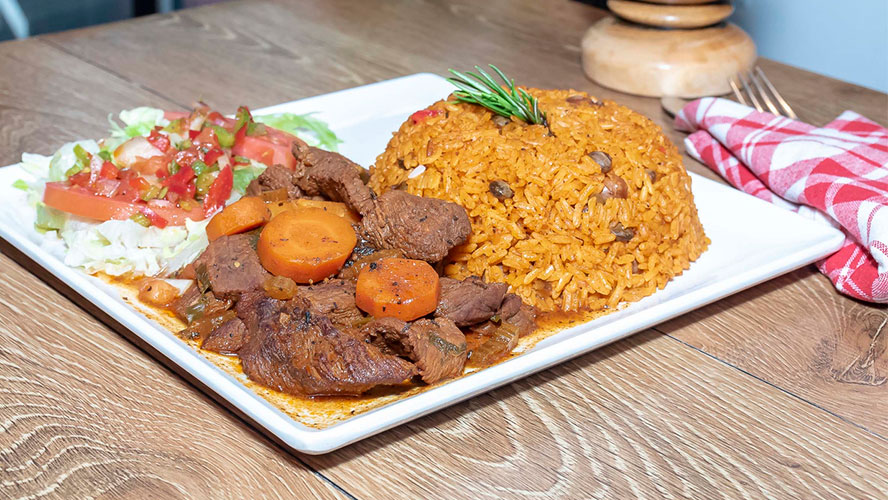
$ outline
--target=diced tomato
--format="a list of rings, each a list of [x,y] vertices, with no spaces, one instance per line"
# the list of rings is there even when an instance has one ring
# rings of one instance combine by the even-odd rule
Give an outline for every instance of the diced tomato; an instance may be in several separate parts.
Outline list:
[[[215,133],[211,127],[205,127],[193,140],[195,143],[209,146],[211,148],[218,148],[219,146],[218,140]]]
[[[121,199],[118,195],[110,198],[94,194],[90,189],[77,186],[69,186],[62,182],[48,182],[46,186],[43,201],[46,205],[75,215],[98,220],[119,220],[126,219],[135,213],[140,213],[148,206],[143,202],[132,202]],[[201,206],[188,211],[172,207],[151,207],[156,215],[164,219],[170,225],[184,225],[186,219],[199,220],[204,219],[204,211]]]
[[[121,184],[121,181],[114,179],[102,178],[95,182],[95,194],[109,198],[114,196],[117,192]]]
[[[150,183],[144,178],[139,176],[135,176],[130,178],[129,182],[130,186],[136,189],[141,190],[145,190],[150,188]]]
[[[90,183],[90,173],[82,171],[69,177],[69,182],[74,185],[79,186],[88,186]]]
[[[219,158],[224,154],[222,150],[218,148],[215,148],[208,151],[204,156],[204,162],[209,166],[211,166],[217,162]]]
[[[194,172],[190,166],[182,166],[179,171],[161,181],[161,185],[168,187],[168,191],[176,193],[184,197],[188,191],[189,185],[193,186]]]
[[[414,124],[420,123],[430,117],[439,115],[442,111],[435,109],[423,109],[425,110],[420,110],[412,114],[410,117]]]
[[[196,130],[190,130],[188,131],[189,139],[194,140],[200,133],[200,131]]]
[[[233,173],[230,166],[227,166],[221,170],[209,189],[204,199],[203,206],[205,214],[208,216],[223,208],[225,203],[230,196],[233,185]]]
[[[235,124],[235,119],[227,118],[217,112],[213,111],[207,117],[206,121],[209,123],[220,126],[233,131],[233,128]]]
[[[156,128],[152,130],[147,139],[153,146],[162,152],[166,153],[170,146],[170,140],[168,136],[159,133],[158,129]]]
[[[102,165],[100,173],[100,176],[106,179],[117,179],[119,173],[119,169],[112,164],[111,162],[105,161]]]
[[[138,157],[130,164],[130,168],[147,175],[157,175],[159,173],[168,172],[167,168],[171,161],[171,150],[166,154],[145,158]]]
[[[140,210],[141,213],[147,217],[152,225],[162,229],[168,225],[168,221],[153,210],[147,207],[142,207]]]
[[[190,167],[195,160],[199,158],[200,155],[197,147],[193,146],[192,147],[182,151],[177,152],[174,158],[177,164],[181,167],[187,166]]]

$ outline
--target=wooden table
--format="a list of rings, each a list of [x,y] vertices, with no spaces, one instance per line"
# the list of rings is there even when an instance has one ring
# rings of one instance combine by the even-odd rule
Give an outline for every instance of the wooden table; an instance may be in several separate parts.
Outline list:
[[[281,448],[40,279],[36,266],[11,260],[9,249],[0,261],[0,497],[60,497],[335,498],[662,497],[885,497],[888,493],[888,389],[887,310],[839,296],[826,279],[809,266],[575,360],[325,456],[297,455]],[[259,107],[423,71],[436,72],[493,62],[524,84],[541,87],[572,87],[621,102],[655,119],[673,140],[681,141],[655,101],[604,90],[585,79],[579,65],[579,37],[604,12],[568,1],[319,1],[295,3],[235,2],[0,45],[0,164],[15,163],[23,151],[48,154],[64,141],[105,134],[108,112],[141,105],[184,109],[197,97],[229,113],[240,103]],[[806,121],[821,125],[847,108],[887,124],[888,96],[769,61],[761,61],[768,74]],[[688,159],[689,169],[706,174],[705,168]]]

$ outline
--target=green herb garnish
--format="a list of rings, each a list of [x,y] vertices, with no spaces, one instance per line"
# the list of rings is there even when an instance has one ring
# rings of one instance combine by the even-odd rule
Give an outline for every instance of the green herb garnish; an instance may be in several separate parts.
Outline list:
[[[480,105],[506,118],[516,117],[528,123],[547,126],[546,115],[539,110],[537,99],[524,90],[516,87],[514,81],[508,77],[494,65],[489,65],[492,70],[505,82],[507,89],[497,82],[479,66],[474,66],[479,74],[470,72],[462,73],[452,69],[448,70],[455,76],[446,79],[460,90],[453,92],[458,101],[467,103]]]

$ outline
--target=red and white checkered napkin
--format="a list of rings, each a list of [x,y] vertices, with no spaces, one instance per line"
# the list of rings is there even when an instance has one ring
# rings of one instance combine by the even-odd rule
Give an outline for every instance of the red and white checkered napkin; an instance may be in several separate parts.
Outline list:
[[[809,217],[830,222],[843,230],[846,238],[843,248],[816,264],[834,284],[840,292],[862,300],[884,303],[888,302],[888,130],[856,113],[847,111],[823,128],[762,112],[726,99],[704,98],[689,103],[674,119],[677,129],[694,132],[684,140],[688,153],[714,170],[735,187],[749,194]]]

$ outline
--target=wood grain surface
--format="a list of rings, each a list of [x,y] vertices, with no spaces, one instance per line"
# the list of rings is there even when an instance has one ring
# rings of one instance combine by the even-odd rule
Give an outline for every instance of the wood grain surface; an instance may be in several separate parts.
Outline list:
[[[810,266],[578,359],[325,456],[306,457],[283,450],[42,281],[32,262],[0,255],[0,497],[216,498],[270,497],[445,498],[554,497],[765,497],[874,498],[888,495],[884,463],[888,454],[887,309],[843,298]],[[523,83],[540,87],[574,87],[620,102],[653,118],[675,142],[682,139],[654,100],[619,94],[585,80],[579,65],[579,37],[604,12],[572,1],[323,1],[304,2],[234,2],[0,45],[0,163],[13,163],[23,151],[48,153],[67,139],[103,135],[108,113],[139,105],[186,107],[199,98],[227,112],[242,104],[258,107],[413,73],[494,63]],[[760,63],[803,120],[821,125],[848,108],[888,125],[888,96],[769,61]],[[687,160],[688,169],[713,177],[704,167]]]

